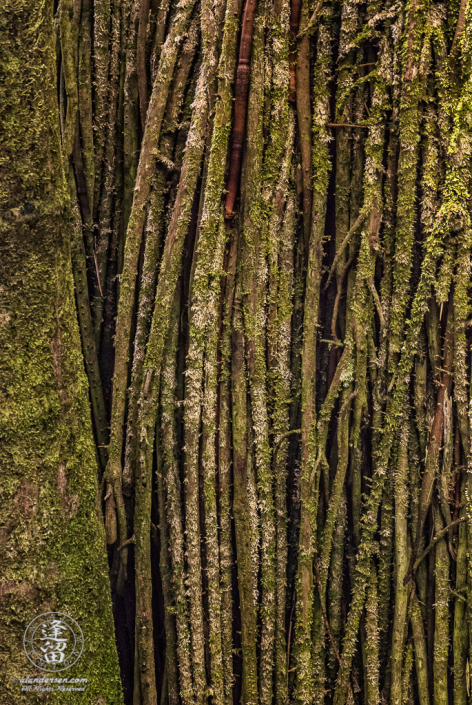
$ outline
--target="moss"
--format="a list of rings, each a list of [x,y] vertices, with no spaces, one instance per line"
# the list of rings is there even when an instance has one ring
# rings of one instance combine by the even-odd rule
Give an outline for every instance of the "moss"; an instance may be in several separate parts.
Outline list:
[[[111,638],[109,605],[97,591],[107,585],[102,529],[95,512],[97,452],[106,457],[106,438],[91,437],[81,353],[73,327],[66,182],[72,195],[72,257],[79,315],[98,291],[96,273],[86,272],[80,215],[90,264],[95,246],[90,207],[100,226],[98,270],[108,270],[106,348],[110,354],[115,266],[120,270],[111,454],[106,481],[106,519],[121,589],[127,550],[117,551],[130,526],[121,501],[121,480],[126,486],[128,511],[135,500],[136,645],[134,701],[230,705],[234,688],[244,704],[418,702],[451,698],[465,705],[469,631],[470,523],[456,521],[467,514],[472,484],[463,466],[470,463],[470,324],[471,46],[472,7],[463,0],[446,3],[423,0],[359,2],[261,0],[253,34],[238,30],[244,0],[152,2],[149,12],[138,0],[61,1],[55,28],[59,62],[54,68],[52,25],[31,30],[43,10],[27,15],[23,0],[7,0],[22,31],[1,47],[3,71],[31,77],[5,101],[6,146],[1,153],[5,280],[4,357],[6,400],[2,430],[8,471],[0,499],[6,505],[0,537],[10,562],[0,593],[9,636],[21,635],[29,610],[62,604],[99,635],[88,647],[95,661],[93,705],[119,698],[115,652],[104,655]],[[94,420],[104,418],[89,317],[79,317]],[[426,546],[432,518],[453,525],[433,552]],[[61,174],[56,95],[58,91],[66,180]],[[147,125],[140,125],[147,92],[147,77],[154,85]],[[231,131],[244,168],[227,156]],[[108,691],[98,689],[99,673],[113,674]],[[84,593],[98,615],[83,612]],[[47,64],[49,88],[37,76]],[[151,549],[151,536],[160,550],[159,562]],[[242,71],[235,72],[239,42]],[[126,423],[125,473],[121,474]],[[250,98],[246,93],[250,49]],[[249,18],[257,1],[247,0]],[[132,361],[130,397],[126,389]]]
[[[401,433],[397,466],[395,470],[395,493],[394,497],[395,507],[395,600],[391,658],[391,685],[390,696],[392,704],[401,705],[402,701],[402,664],[404,647],[407,631],[407,624],[408,588],[404,584],[404,578],[408,569],[408,560],[409,554],[407,516],[409,504],[408,469],[408,423],[404,422]]]
[[[466,524],[462,523],[459,528],[458,546],[457,553],[455,590],[456,596],[454,608],[453,650],[454,666],[454,704],[459,705],[465,705],[467,701],[466,673],[469,635],[468,635],[466,614],[467,606],[460,597],[466,587],[467,557],[467,529]],[[466,480],[462,475],[461,482],[461,496],[463,507],[460,515],[465,516],[466,494],[465,496]]]
[[[181,483],[175,450],[176,446],[175,409],[174,399],[176,390],[176,353],[178,333],[178,306],[174,304],[173,323],[168,338],[161,382],[161,435],[162,479],[157,482],[162,482],[163,488],[159,487],[158,492],[163,494],[169,538],[169,559],[161,554],[161,560],[166,561],[170,559],[171,567],[170,575],[172,606],[168,609],[175,617],[177,642],[176,646],[179,676],[179,693],[184,705],[191,705],[195,701],[192,682],[191,659],[191,641],[189,619],[189,610],[185,584],[185,551],[184,530],[181,503]],[[171,658],[172,654],[167,651],[166,658]]]
[[[8,171],[2,165],[1,275],[2,283],[1,372],[2,416],[0,428],[3,478],[1,498],[4,540],[2,544],[3,586],[1,598],[3,698],[16,702],[70,702],[70,693],[37,696],[20,692],[20,686],[11,679],[34,674],[22,648],[22,635],[28,623],[40,613],[55,610],[67,613],[77,621],[84,632],[84,653],[66,675],[89,679],[85,694],[76,694],[76,702],[118,704],[123,703],[114,636],[103,525],[97,499],[97,461],[91,426],[87,379],[85,375],[74,300],[69,241],[71,231],[69,203],[62,165],[57,115],[52,2],[6,2],[0,14],[2,89],[1,101],[2,151],[8,162]]]
[[[327,5],[319,29],[317,43],[317,56],[313,76],[314,104],[313,127],[313,199],[312,226],[309,245],[304,314],[304,339],[302,351],[302,378],[301,401],[302,423],[302,460],[300,538],[298,561],[297,590],[296,654],[297,676],[294,700],[298,703],[310,702],[313,692],[319,697],[324,687],[322,639],[318,637],[321,621],[320,607],[313,613],[314,589],[313,560],[316,548],[317,519],[316,515],[319,497],[320,470],[319,453],[324,456],[325,448],[323,442],[319,442],[316,424],[316,355],[322,267],[322,258],[329,179],[331,164],[328,145],[330,139],[326,125],[329,113],[329,84],[332,68],[333,5]],[[314,642],[312,631],[314,623],[317,629]]]
[[[442,539],[436,546],[435,551],[435,616],[434,649],[433,667],[434,681],[434,703],[440,705],[448,705],[448,672],[449,638],[449,561],[446,540]],[[439,533],[444,527],[438,509],[433,509],[435,533]]]
[[[258,701],[257,657],[256,652],[257,624],[256,602],[253,588],[255,571],[252,556],[253,546],[257,544],[257,525],[255,526],[251,514],[252,510],[251,481],[248,465],[248,447],[247,388],[244,339],[242,327],[241,298],[240,286],[236,288],[235,305],[232,330],[233,355],[232,360],[232,394],[233,406],[232,415],[233,437],[233,474],[234,490],[232,506],[235,526],[235,537],[241,617],[241,642],[243,667],[241,688],[242,701],[251,705],[256,705]]]

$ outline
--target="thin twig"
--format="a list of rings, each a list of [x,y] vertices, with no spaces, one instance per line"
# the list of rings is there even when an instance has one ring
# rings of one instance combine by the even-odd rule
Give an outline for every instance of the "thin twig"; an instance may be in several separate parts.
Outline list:
[[[383,314],[382,307],[379,295],[377,291],[372,277],[368,277],[367,281],[369,289],[373,297],[376,309],[380,320],[381,332],[382,334],[385,330],[385,319]]]
[[[130,538],[125,541],[119,546],[117,550],[120,551],[126,546],[135,543],[135,535],[133,534]]]
[[[337,660],[340,665],[341,663],[341,659],[332,634],[329,623],[323,603],[322,590],[317,557],[315,557],[314,562],[315,575],[318,589],[320,597],[320,602],[322,614],[325,624],[327,632]]]
[[[308,23],[306,27],[298,34],[297,39],[300,40],[305,34],[311,30],[313,26],[317,23],[321,9],[323,4],[323,0],[319,0]]]
[[[273,457],[275,462],[278,452],[283,441],[289,436],[293,434],[297,434],[301,433],[301,429],[293,429],[283,434],[282,435],[279,439],[274,449]]]
[[[96,239],[95,237],[94,246],[94,250],[93,252],[94,256],[94,260],[96,272],[97,280],[99,288],[100,294],[103,298],[103,293],[100,280],[100,276],[99,272],[97,256],[96,251]]]
[[[364,125],[353,123],[327,123],[328,128],[329,127],[336,128],[355,128],[368,129],[373,126],[371,125]]]
[[[320,603],[322,614],[325,624],[326,629],[335,655],[339,665],[341,666],[341,658],[335,643],[334,638],[331,631],[328,619],[323,603],[321,583],[318,564],[317,556],[315,556],[314,563],[315,575],[318,589],[320,597]],[[353,696],[351,684],[349,682],[348,687],[351,692],[352,697]]]
[[[461,517],[452,522],[437,533],[428,546],[419,557],[418,557],[413,566],[413,569],[406,574],[404,581],[404,585],[408,584],[412,578],[416,571],[418,567],[424,559],[439,541],[455,526],[466,520],[466,517]]]
[[[358,229],[362,224],[366,217],[366,212],[362,210],[355,222],[346,235],[337,253],[336,254],[331,267],[326,285],[325,286],[325,291],[329,285],[337,264],[348,244],[352,236]]]

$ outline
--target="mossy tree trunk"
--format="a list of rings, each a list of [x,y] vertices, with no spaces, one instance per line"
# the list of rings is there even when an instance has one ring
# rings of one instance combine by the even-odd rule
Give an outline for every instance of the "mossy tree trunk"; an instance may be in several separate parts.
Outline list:
[[[7,345],[20,336],[25,347],[38,339],[25,328],[42,325],[59,394],[54,418],[51,404],[34,410],[51,435],[47,447],[72,450],[72,410],[66,376],[81,369],[76,338],[74,368],[57,365],[73,349],[64,345],[75,319],[66,264],[70,239],[75,290],[99,468],[124,697],[127,705],[269,705],[470,703],[471,515],[471,365],[472,5],[465,0],[215,0],[60,0],[53,25],[24,24],[56,54],[45,93],[25,44],[24,91],[34,91],[27,106],[14,97],[6,113],[14,168],[6,173],[7,234],[34,231],[35,239],[22,237],[1,263],[26,292],[8,287]],[[34,315],[52,278],[34,274],[47,265],[65,291],[46,315]],[[9,405],[30,424],[32,396],[19,383]],[[42,200],[26,194],[26,183],[42,184]],[[64,494],[69,514],[78,488]],[[61,171],[56,114],[59,118],[64,176]],[[15,359],[24,371],[31,360],[21,353]],[[90,521],[87,527],[98,542],[101,529]],[[24,433],[15,448],[34,447]],[[104,579],[103,566],[94,573],[97,586]]]
[[[1,288],[0,343],[1,407],[0,434],[1,494],[1,581],[0,585],[1,659],[0,700],[14,703],[68,703],[77,698],[94,705],[122,705],[123,699],[114,631],[104,529],[99,490],[99,454],[93,437],[89,391],[78,325],[70,245],[76,225],[65,174],[69,166],[61,146],[58,104],[53,2],[5,2],[0,10],[1,138],[0,274]],[[78,662],[63,674],[43,673],[27,660],[22,643],[23,632],[31,620],[45,612],[62,612],[74,618],[84,633],[84,650]],[[20,678],[48,676],[88,679],[85,693],[59,692],[49,693],[22,692]],[[82,239],[81,223],[77,236]]]

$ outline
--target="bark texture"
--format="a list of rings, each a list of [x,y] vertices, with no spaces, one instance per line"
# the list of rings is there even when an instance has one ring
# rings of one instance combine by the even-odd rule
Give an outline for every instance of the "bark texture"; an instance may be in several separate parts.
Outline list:
[[[65,177],[74,220],[70,231],[76,296],[99,462],[119,656],[126,705],[320,705],[470,704],[471,512],[471,359],[472,5],[464,0],[169,0],[60,0],[56,13],[57,96],[49,108],[32,102],[38,114],[59,114]],[[26,228],[36,212],[26,196],[7,187],[7,222]],[[66,198],[61,174],[52,171],[49,209]],[[47,280],[27,275],[23,301],[36,301]],[[23,237],[2,263],[5,267],[24,250],[30,274],[37,264]]]
[[[115,639],[102,512],[99,499],[99,454],[93,437],[89,398],[94,392],[87,382],[77,316],[71,254],[74,243],[76,224],[66,177],[72,155],[76,124],[76,104],[69,100],[65,117],[62,148],[56,88],[55,40],[52,2],[5,2],[0,12],[1,134],[0,276],[1,286],[0,361],[1,379],[0,462],[2,469],[1,510],[1,570],[0,594],[2,701],[20,703],[68,703],[76,696],[91,704],[124,704]],[[49,676],[30,665],[23,650],[22,635],[29,622],[42,613],[63,612],[76,619],[84,634],[84,650],[78,662],[63,676],[88,679],[85,693],[23,691],[19,678]],[[76,6],[62,6],[61,32],[77,32]],[[85,258],[75,255],[77,304],[83,304],[78,283],[85,272]],[[81,223],[77,234],[83,249]]]

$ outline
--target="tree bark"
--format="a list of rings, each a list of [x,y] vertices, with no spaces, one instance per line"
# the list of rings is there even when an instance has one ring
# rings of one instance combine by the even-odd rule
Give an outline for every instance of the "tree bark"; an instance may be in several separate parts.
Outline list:
[[[22,692],[18,679],[33,672],[23,650],[22,635],[29,622],[44,612],[63,612],[77,621],[85,637],[83,654],[68,675],[88,680],[85,697],[89,703],[123,704],[114,631],[98,480],[99,466],[92,430],[87,381],[77,319],[71,260],[71,236],[74,225],[64,169],[68,169],[71,145],[61,148],[56,90],[55,46],[52,2],[7,2],[1,9],[2,80],[1,97],[2,153],[5,160],[2,167],[1,272],[1,395],[5,412],[1,419],[2,509],[2,569],[0,611],[2,626],[2,699],[17,703],[36,702],[71,702],[71,692]]]

